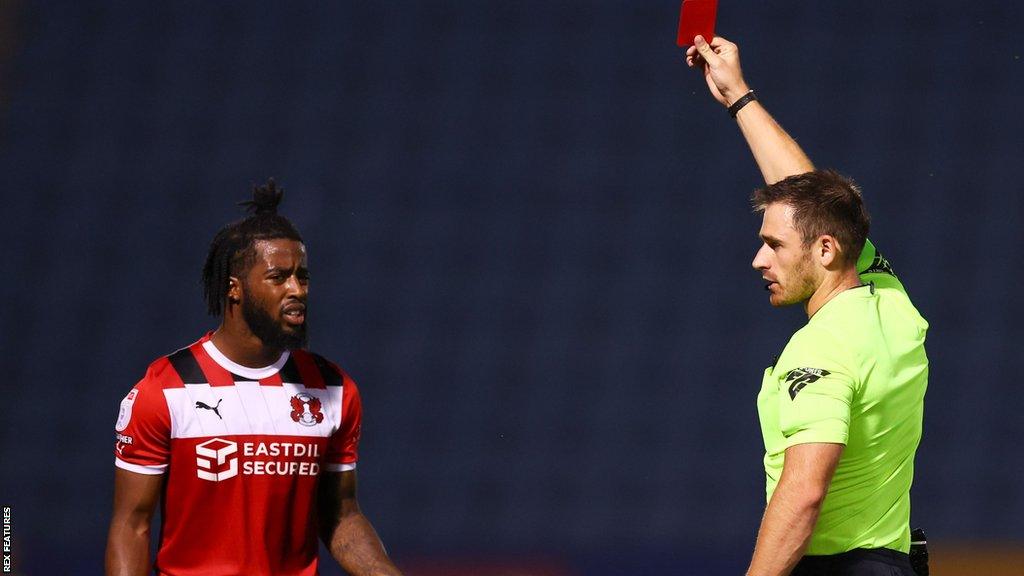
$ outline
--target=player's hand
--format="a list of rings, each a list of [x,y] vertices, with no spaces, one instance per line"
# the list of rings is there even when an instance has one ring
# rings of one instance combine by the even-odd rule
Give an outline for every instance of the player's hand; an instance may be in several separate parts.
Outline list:
[[[710,44],[699,34],[694,40],[694,45],[688,48],[686,54],[687,65],[692,68],[698,68],[702,70],[712,96],[723,105],[727,107],[750,91],[743,78],[739,58],[739,49],[735,44],[717,36],[713,38]]]

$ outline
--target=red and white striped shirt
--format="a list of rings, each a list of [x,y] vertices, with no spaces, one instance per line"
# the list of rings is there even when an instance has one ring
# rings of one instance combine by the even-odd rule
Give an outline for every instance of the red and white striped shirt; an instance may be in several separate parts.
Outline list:
[[[361,403],[356,385],[340,368],[316,354],[301,350],[286,351],[274,365],[254,370],[234,363],[218,351],[207,335],[195,343],[151,364],[145,376],[123,399],[116,425],[115,466],[140,474],[167,474],[162,501],[162,526],[155,568],[161,576],[238,575],[279,575],[312,576],[317,573],[316,485],[319,472],[355,469],[361,421]]]

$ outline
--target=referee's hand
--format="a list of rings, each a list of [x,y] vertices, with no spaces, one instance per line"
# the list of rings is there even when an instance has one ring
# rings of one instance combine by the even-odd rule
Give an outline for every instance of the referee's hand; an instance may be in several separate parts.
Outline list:
[[[687,49],[686,60],[688,66],[702,70],[712,96],[726,108],[747,93],[749,89],[743,78],[739,58],[739,50],[737,45],[721,37],[715,36],[709,44],[702,36],[698,35],[694,40],[694,44]]]

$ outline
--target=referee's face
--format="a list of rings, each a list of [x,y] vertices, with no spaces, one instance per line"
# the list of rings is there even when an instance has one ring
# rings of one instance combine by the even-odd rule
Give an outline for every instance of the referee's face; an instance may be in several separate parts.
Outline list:
[[[769,293],[770,303],[774,306],[783,306],[800,303],[810,298],[816,287],[816,276],[809,248],[803,245],[801,234],[793,226],[793,207],[782,203],[773,203],[766,207],[763,214],[763,220],[759,235],[763,243],[753,259],[752,266],[761,273],[766,283],[765,288]]]

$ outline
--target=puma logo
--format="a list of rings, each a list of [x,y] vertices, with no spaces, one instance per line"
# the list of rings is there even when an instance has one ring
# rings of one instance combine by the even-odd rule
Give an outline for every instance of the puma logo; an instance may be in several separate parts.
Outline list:
[[[218,399],[217,405],[212,407],[204,403],[205,402],[197,401],[195,404],[195,408],[200,409],[204,409],[213,411],[217,415],[219,419],[223,419],[219,412],[219,405],[222,401],[222,399]]]

